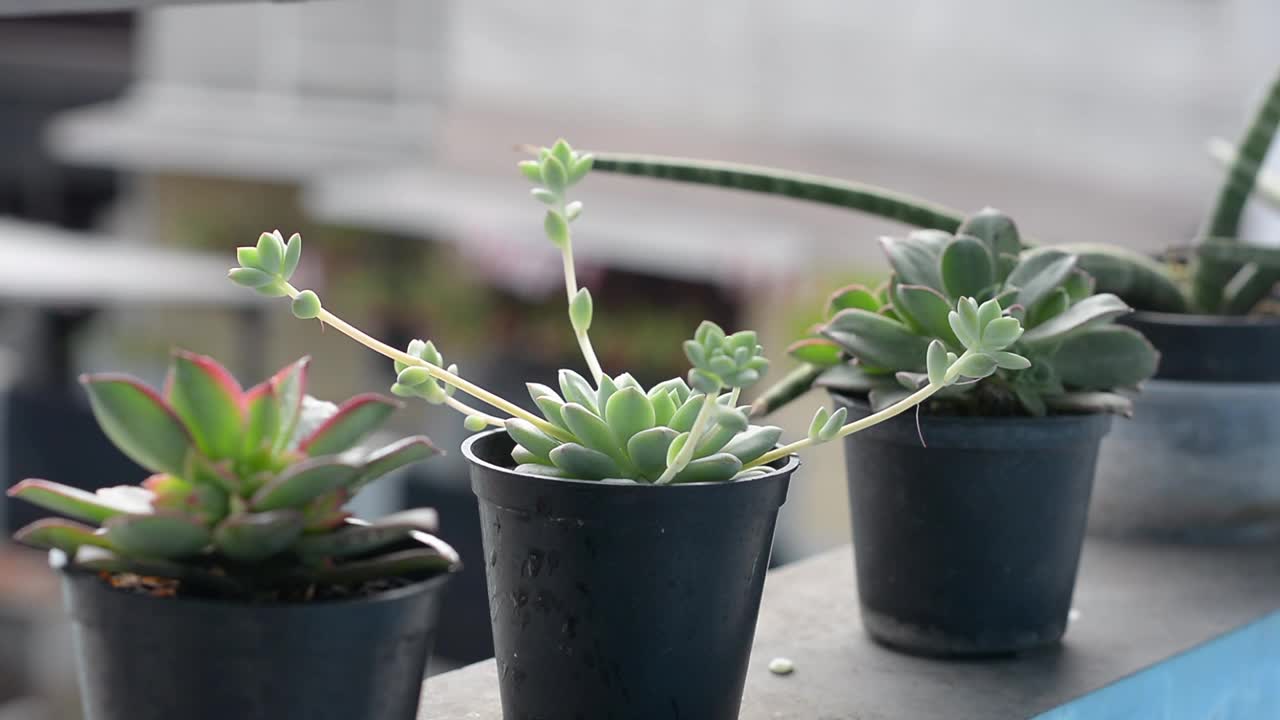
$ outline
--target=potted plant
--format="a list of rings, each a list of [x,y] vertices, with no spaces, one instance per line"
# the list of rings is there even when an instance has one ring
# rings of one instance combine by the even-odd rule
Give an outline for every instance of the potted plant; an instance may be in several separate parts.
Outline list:
[[[369,524],[349,518],[342,505],[359,489],[386,473],[437,453],[427,437],[411,437],[371,452],[355,446],[397,407],[397,401],[374,395],[357,396],[338,406],[306,397],[307,358],[291,364],[265,382],[246,391],[213,359],[177,350],[162,394],[125,375],[103,374],[82,377],[100,428],[123,453],[153,473],[142,484],[88,492],[42,480],[25,480],[9,494],[95,526],[60,518],[42,519],[16,532],[19,542],[51,549],[51,562],[61,575],[73,628],[85,715],[91,720],[123,720],[143,717],[271,719],[415,718],[442,589],[460,561],[450,546],[431,535],[436,519],[431,509],[408,511]]]
[[[792,345],[793,356],[825,369],[816,380],[851,417],[865,416],[912,393],[935,375],[940,353],[993,341],[1018,354],[995,352],[971,364],[964,374],[979,381],[951,385],[917,408],[916,418],[901,417],[846,439],[846,459],[856,564],[864,627],[879,641],[906,651],[938,655],[984,655],[1019,651],[1057,642],[1065,631],[1083,538],[1099,443],[1111,425],[1111,413],[1130,414],[1131,400],[1112,391],[1136,386],[1153,374],[1159,355],[1137,331],[1111,322],[1131,309],[1113,294],[1093,294],[1093,279],[1076,267],[1077,257],[1055,249],[1024,250],[1013,221],[995,210],[985,210],[965,220],[955,235],[929,230],[882,241],[894,274],[878,291],[851,285],[832,294],[819,336]]]
[[[818,410],[807,438],[778,447],[780,428],[750,424],[739,394],[766,373],[769,363],[751,330],[729,334],[704,321],[682,348],[692,366],[687,379],[672,378],[645,390],[630,374],[606,374],[592,344],[593,303],[589,290],[577,285],[570,228],[583,206],[567,194],[591,169],[592,157],[559,142],[519,168],[536,186],[531,194],[544,205],[543,231],[562,254],[570,323],[591,379],[568,369],[559,372],[559,389],[533,383],[527,387],[541,417],[463,378],[432,343],[415,340],[403,352],[366,334],[325,309],[313,291],[294,288],[278,259],[289,251],[278,234],[263,234],[256,248],[243,248],[231,279],[272,296],[290,296],[295,316],[318,320],[394,361],[398,379],[391,392],[451,407],[464,415],[466,428],[479,432],[463,445],[480,505],[495,647],[505,717],[691,717],[720,720],[737,718],[777,513],[803,447],[849,435],[902,413],[997,357],[1014,362],[994,335],[950,355],[934,344],[932,379],[909,397],[847,424],[847,410]],[[995,327],[1012,342],[1021,327],[1017,318],[982,318],[979,331]],[[458,391],[494,408],[498,416],[461,401]]]
[[[1078,256],[1078,266],[1096,279],[1098,290],[1115,293],[1138,311],[1120,321],[1142,331],[1162,354],[1160,369],[1137,403],[1135,419],[1120,426],[1102,447],[1090,527],[1104,534],[1182,539],[1237,540],[1280,535],[1280,449],[1272,441],[1280,429],[1280,365],[1273,361],[1280,353],[1280,322],[1269,296],[1280,274],[1280,249],[1244,244],[1239,237],[1241,216],[1280,123],[1280,75],[1271,83],[1237,150],[1216,151],[1230,158],[1229,168],[1201,237],[1192,249],[1190,268],[1180,261],[1163,262],[1117,246],[1085,242],[1054,246]],[[770,168],[659,156],[595,153],[597,170],[743,190],[841,207],[920,227],[955,233],[965,219],[962,213],[906,194],[869,185]],[[765,393],[761,411],[808,390],[822,369],[805,363]]]

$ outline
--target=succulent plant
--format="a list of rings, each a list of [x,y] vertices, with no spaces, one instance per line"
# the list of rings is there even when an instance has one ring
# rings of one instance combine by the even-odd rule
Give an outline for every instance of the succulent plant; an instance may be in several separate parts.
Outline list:
[[[819,338],[800,341],[789,349],[794,358],[826,369],[813,377],[817,384],[839,391],[867,395],[874,410],[889,406],[914,391],[932,374],[929,342],[939,342],[951,354],[975,347],[988,351],[988,357],[969,360],[968,378],[988,378],[980,383],[955,384],[938,393],[937,398],[961,410],[982,414],[1020,412],[1041,416],[1050,410],[1130,412],[1129,399],[1109,391],[1134,386],[1154,374],[1159,354],[1137,330],[1112,324],[1111,320],[1132,310],[1114,294],[1093,294],[1094,280],[1077,267],[1078,257],[1054,248],[1024,249],[1015,222],[996,210],[986,209],[968,218],[954,235],[934,230],[915,231],[904,238],[884,238],[882,243],[894,272],[888,282],[875,293],[861,286],[844,287],[831,296]],[[1017,355],[992,351],[987,342],[1013,348]]]
[[[559,371],[559,390],[532,382],[527,387],[541,417],[462,378],[456,366],[448,365],[433,342],[414,340],[404,352],[367,335],[324,308],[314,291],[297,289],[289,282],[302,241],[296,237],[285,243],[280,233],[263,233],[256,247],[239,250],[240,267],[230,270],[231,280],[273,296],[292,297],[294,315],[304,319],[317,319],[392,360],[397,375],[392,394],[418,398],[462,412],[467,429],[503,428],[514,442],[512,465],[527,474],[584,480],[611,480],[658,484],[726,481],[767,472],[763,467],[805,447],[842,437],[897,415],[956,383],[981,376],[987,364],[1027,362],[1005,349],[1022,331],[1017,318],[983,318],[975,334],[948,350],[941,342],[922,341],[921,349],[928,348],[929,374],[921,386],[898,402],[856,422],[845,423],[846,411],[817,410],[807,438],[779,447],[781,428],[750,424],[747,407],[738,404],[742,390],[760,380],[770,367],[754,331],[727,333],[715,323],[703,322],[683,348],[691,367],[687,378],[672,378],[645,390],[629,373],[610,375],[602,369],[590,336],[595,310],[589,289],[577,286],[571,228],[584,208],[568,192],[590,172],[594,159],[561,141],[519,164],[520,172],[535,185],[530,194],[544,206],[543,231],[562,256],[569,320],[590,377],[568,369]],[[947,310],[966,323],[977,306],[968,297]],[[470,396],[505,415],[499,416],[478,409],[457,398],[458,394]]]
[[[1136,252],[1103,243],[1085,242],[1054,246],[1077,256],[1077,266],[1094,277],[1100,291],[1113,293],[1140,310],[1180,313],[1193,312],[1236,315],[1251,313],[1280,280],[1280,270],[1275,269],[1275,249],[1241,244],[1237,235],[1246,200],[1257,191],[1260,169],[1280,125],[1280,75],[1276,76],[1249,124],[1238,150],[1231,149],[1229,166],[1212,211],[1198,240],[1189,288],[1174,268]],[[918,227],[956,233],[966,218],[963,213],[909,195],[866,184],[772,168],[684,158],[596,152],[594,168],[601,171],[706,185],[791,198],[849,209]],[[1236,244],[1235,249],[1223,250],[1223,244]]]
[[[293,586],[358,583],[367,580],[441,572],[457,566],[458,557],[449,546],[430,535],[436,523],[434,510],[409,510],[369,524],[351,520],[343,505],[359,490],[389,472],[438,453],[427,437],[410,437],[373,451],[356,447],[398,407],[398,401],[372,394],[355,396],[339,406],[306,396],[308,358],[292,363],[266,381],[245,391],[213,358],[175,350],[164,389],[159,393],[125,374],[100,374],[81,377],[98,424],[119,450],[153,474],[139,486],[112,487],[90,492],[35,478],[17,483],[8,494],[98,527],[62,518],[42,519],[16,532],[16,539],[29,545],[62,550],[76,567],[170,578],[210,592],[239,596]]]

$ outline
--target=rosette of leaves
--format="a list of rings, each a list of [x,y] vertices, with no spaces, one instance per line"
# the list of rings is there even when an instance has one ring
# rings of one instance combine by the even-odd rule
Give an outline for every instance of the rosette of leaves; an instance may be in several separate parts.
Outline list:
[[[239,598],[295,586],[353,584],[382,578],[423,576],[456,568],[459,558],[449,546],[434,537],[436,514],[430,509],[407,511],[370,524],[351,520],[343,505],[363,487],[392,471],[438,453],[427,437],[410,437],[372,451],[356,447],[399,406],[395,400],[370,394],[353,397],[339,406],[306,396],[308,358],[292,363],[264,382],[245,391],[214,359],[176,350],[163,391],[159,392],[126,375],[102,374],[82,376],[98,426],[123,453],[152,473],[140,486],[119,486],[91,492],[32,478],[15,485],[8,494],[74,519],[42,519],[16,532],[17,541],[65,552],[73,567],[176,579],[193,589]]]
[[[989,208],[966,219],[955,235],[935,230],[916,231],[903,238],[885,238],[882,244],[894,273],[888,282],[873,292],[862,286],[848,286],[831,295],[818,338],[804,340],[790,347],[790,355],[823,369],[816,384],[842,392],[868,396],[873,409],[889,406],[922,385],[928,373],[927,347],[936,339],[951,353],[982,345],[996,318],[1015,318],[1024,331],[1018,335],[997,337],[1026,361],[994,355],[977,363],[967,375],[983,382],[957,383],[937,393],[936,400],[953,405],[956,411],[982,414],[1022,412],[1037,416],[1053,411],[1130,413],[1130,401],[1114,390],[1135,387],[1155,372],[1159,354],[1138,331],[1111,322],[1132,310],[1114,294],[1094,294],[1094,279],[1079,268],[1077,256],[1054,248],[1025,249],[1012,219]]]

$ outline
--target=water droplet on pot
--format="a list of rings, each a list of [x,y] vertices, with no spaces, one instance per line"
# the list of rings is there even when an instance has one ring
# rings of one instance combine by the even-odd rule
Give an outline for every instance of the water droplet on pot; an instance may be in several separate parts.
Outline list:
[[[528,554],[522,566],[522,575],[527,578],[536,578],[541,571],[543,560],[542,552],[535,550],[531,550]]]
[[[527,591],[519,589],[512,593],[512,600],[513,604],[516,608],[520,608],[527,604],[529,597]]]

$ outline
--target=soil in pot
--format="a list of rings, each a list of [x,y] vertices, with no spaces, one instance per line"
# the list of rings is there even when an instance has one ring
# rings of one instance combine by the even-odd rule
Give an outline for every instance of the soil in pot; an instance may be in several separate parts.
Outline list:
[[[647,720],[658,718],[737,719],[777,514],[799,459],[789,458],[768,476],[736,482],[667,486],[562,480],[514,473],[509,455],[513,444],[502,430],[473,436],[462,449],[472,466],[472,488],[479,497],[491,615],[504,715],[508,720],[560,719]]]
[[[907,413],[846,438],[845,447],[858,587],[864,626],[876,641],[911,653],[944,656],[980,656],[1012,653],[1058,642],[1065,632],[1080,554],[1099,443],[1111,424],[1110,415],[979,418],[922,414]],[[866,403],[833,393],[837,406],[848,407],[851,418],[869,415]]]
[[[380,591],[370,585],[333,591],[345,597],[292,603],[244,603],[172,596],[173,588],[161,582],[116,576],[114,584],[94,573],[68,569],[62,573],[64,598],[72,619],[86,720],[133,720],[152,717],[191,720],[279,720],[286,717],[313,720],[348,720],[356,718],[415,720],[446,574]]]

